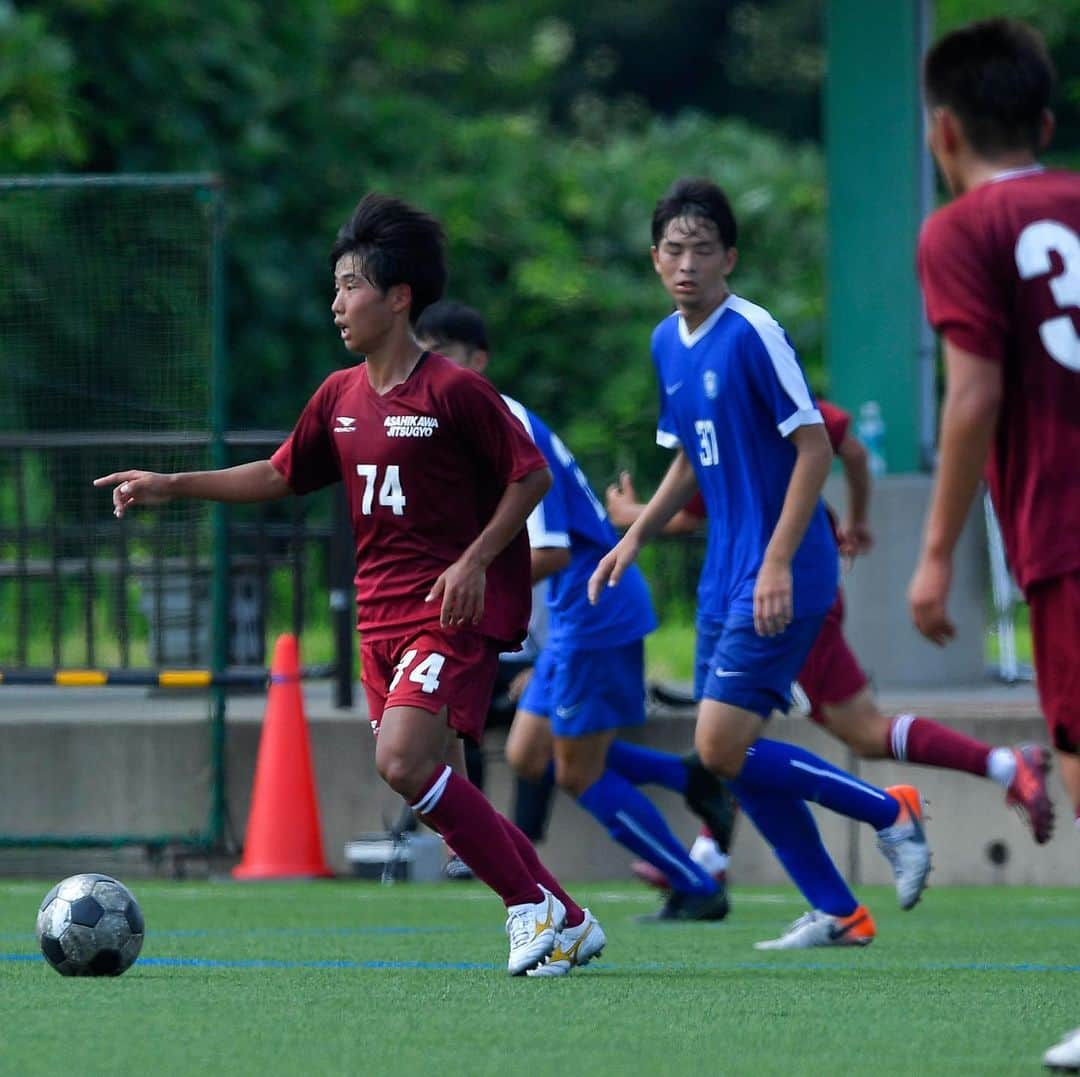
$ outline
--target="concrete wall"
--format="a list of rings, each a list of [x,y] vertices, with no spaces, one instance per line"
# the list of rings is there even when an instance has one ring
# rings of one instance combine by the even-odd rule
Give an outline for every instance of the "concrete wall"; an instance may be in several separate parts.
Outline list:
[[[205,722],[53,722],[4,723],[6,746],[0,765],[3,792],[0,828],[4,833],[137,833],[201,829],[205,822],[208,745]],[[916,782],[930,802],[930,832],[935,858],[934,884],[1003,882],[1079,885],[1080,868],[1070,814],[1055,780],[1053,785],[1059,816],[1059,833],[1050,845],[1036,848],[1020,820],[1005,807],[1002,791],[990,782],[955,773],[877,763],[857,768],[876,784]],[[347,871],[342,847],[361,833],[380,830],[397,814],[401,802],[380,783],[374,771],[371,734],[362,716],[318,716],[310,725],[326,855],[336,871]],[[556,873],[568,879],[625,879],[630,856],[569,798],[560,793],[542,857]],[[887,867],[875,849],[871,830],[819,811],[823,837],[844,871],[856,882],[888,882]],[[244,835],[260,729],[258,722],[240,720],[230,723],[228,739],[228,797],[235,834]],[[744,819],[738,832],[733,878],[746,883],[778,883],[786,881],[770,852]],[[951,724],[994,743],[1046,738],[1040,718],[1031,716],[957,720]],[[854,770],[844,748],[803,719],[776,719],[773,734],[803,745]],[[653,719],[642,733],[641,742],[674,751],[684,751],[693,738],[691,718]],[[504,812],[510,810],[510,777],[501,756],[502,733],[490,735],[489,795]],[[690,842],[698,825],[676,796],[660,791],[655,798],[681,837]],[[987,854],[993,842],[1003,843],[1008,861],[997,867]],[[15,853],[0,850],[0,873],[13,870]],[[71,854],[82,865],[98,862],[94,852]]]
[[[875,481],[869,518],[876,541],[873,551],[857,560],[842,580],[847,598],[847,635],[877,685],[915,687],[972,684],[984,679],[988,578],[985,532],[981,510],[972,513],[963,532],[955,556],[954,578],[949,609],[959,630],[957,638],[945,649],[925,641],[912,627],[907,611],[907,590],[919,551],[931,482],[927,475],[887,475]],[[827,484],[826,498],[842,518],[846,497],[842,476],[832,476]]]

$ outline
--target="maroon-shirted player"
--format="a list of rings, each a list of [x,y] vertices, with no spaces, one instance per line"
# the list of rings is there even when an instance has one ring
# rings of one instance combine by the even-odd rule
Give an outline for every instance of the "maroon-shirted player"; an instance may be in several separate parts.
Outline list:
[[[844,598],[840,589],[797,680],[809,704],[809,717],[847,745],[861,759],[887,759],[960,771],[994,780],[1006,790],[1006,802],[1021,809],[1038,844],[1050,840],[1054,815],[1044,784],[1048,752],[1039,746],[995,747],[958,732],[929,717],[910,714],[887,716],[878,708],[869,679],[843,634]],[[842,464],[848,489],[847,508],[843,522],[834,521],[839,551],[849,558],[870,550],[874,541],[867,518],[871,484],[864,447],[849,433],[850,415],[836,405],[817,399],[832,449]],[[624,473],[619,484],[607,488],[607,510],[618,526],[629,526],[644,507],[637,500],[629,476]],[[728,842],[703,828],[690,856],[714,873],[727,872]],[[707,513],[698,494],[664,527],[667,534],[689,533],[699,528]],[[667,879],[642,861],[632,865],[636,875],[652,885],[666,887]]]
[[[1042,169],[1036,157],[1052,136],[1053,118],[1048,108],[1055,74],[1041,37],[1022,23],[998,19],[971,24],[945,36],[926,55],[923,83],[929,115],[929,145],[955,200],[926,219],[919,242],[918,267],[930,322],[943,339],[946,389],[941,418],[938,471],[930,503],[920,558],[909,588],[911,615],[919,632],[941,645],[956,633],[946,609],[954,547],[984,471],[1002,528],[1009,564],[1029,603],[1038,690],[1065,786],[1080,817],[1080,481],[1080,174]]]
[[[551,485],[545,459],[486,379],[418,346],[411,327],[424,308],[441,297],[446,279],[443,230],[436,220],[395,199],[369,193],[340,231],[330,255],[334,274],[333,320],[348,351],[367,360],[328,376],[305,407],[290,437],[269,459],[217,471],[165,475],[125,470],[94,480],[97,486],[113,485],[114,514],[183,497],[246,503],[308,492],[343,480],[355,536],[358,627],[362,637],[362,673],[376,745],[378,773],[506,903],[511,974],[522,974],[547,958],[563,925],[580,925],[585,915],[542,865],[531,842],[466,779],[459,733],[479,739],[491,696],[499,652],[517,646],[527,630],[531,598],[529,547],[524,528],[527,516]]]

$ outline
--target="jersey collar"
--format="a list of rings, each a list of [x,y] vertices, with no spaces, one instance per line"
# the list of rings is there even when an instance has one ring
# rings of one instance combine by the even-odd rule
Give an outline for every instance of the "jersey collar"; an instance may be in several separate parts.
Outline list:
[[[1046,170],[1043,165],[1038,163],[1032,165],[1009,169],[996,174],[988,182],[995,183],[1030,175],[1038,174]]]
[[[730,293],[721,304],[693,331],[688,330],[684,316],[680,313],[678,317],[678,326],[680,339],[683,345],[688,349],[693,347],[708,334],[722,316],[734,296]]]

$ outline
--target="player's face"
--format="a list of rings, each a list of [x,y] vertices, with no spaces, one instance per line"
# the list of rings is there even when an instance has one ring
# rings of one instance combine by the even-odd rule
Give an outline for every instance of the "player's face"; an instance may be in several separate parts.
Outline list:
[[[678,308],[690,322],[699,322],[709,315],[729,294],[727,278],[734,268],[737,257],[736,248],[726,248],[720,240],[715,222],[695,216],[678,218],[669,222],[659,243],[651,249],[654,267],[666,289]]]
[[[407,312],[411,298],[408,287],[404,285],[393,286],[384,293],[362,275],[359,257],[352,253],[345,253],[335,266],[334,283],[334,300],[331,307],[335,325],[338,329],[345,347],[353,354],[368,354],[378,351],[380,346],[387,338],[401,312]]]
[[[419,338],[418,342],[422,348],[440,353],[460,367],[481,372],[486,368],[486,351],[472,348],[464,343],[458,341],[436,340],[425,338]]]

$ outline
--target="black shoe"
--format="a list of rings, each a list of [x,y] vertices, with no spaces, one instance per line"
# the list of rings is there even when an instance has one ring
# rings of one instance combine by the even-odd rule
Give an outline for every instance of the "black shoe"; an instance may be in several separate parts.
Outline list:
[[[685,799],[688,806],[708,827],[722,852],[729,853],[737,812],[737,802],[727,783],[714,775],[705,768],[694,751],[683,757],[688,777]]]
[[[671,893],[661,908],[655,913],[640,918],[642,922],[664,922],[719,921],[724,919],[728,914],[730,907],[725,888],[722,884],[715,893],[703,896],[693,894]]]

